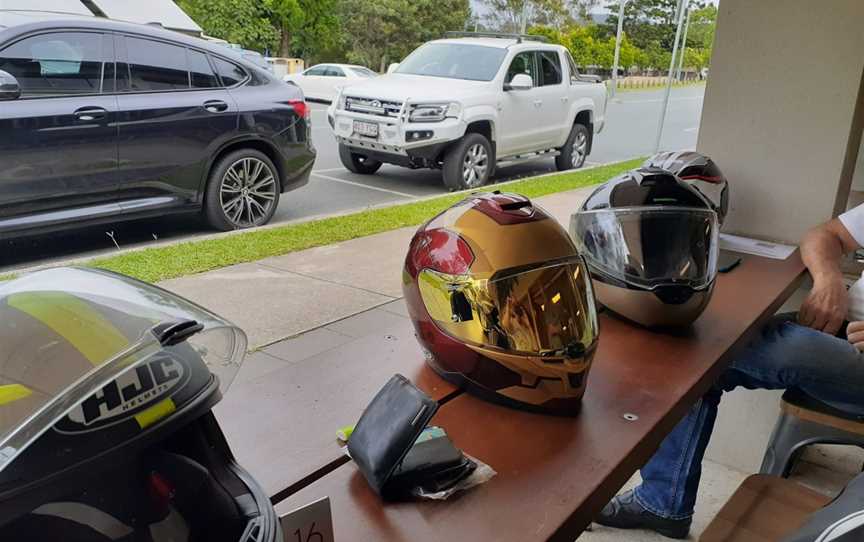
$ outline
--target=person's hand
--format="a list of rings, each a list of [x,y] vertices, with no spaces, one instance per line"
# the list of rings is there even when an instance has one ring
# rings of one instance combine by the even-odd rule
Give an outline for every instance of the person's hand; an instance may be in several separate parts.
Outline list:
[[[798,322],[803,325],[833,335],[839,331],[845,318],[848,308],[848,295],[842,279],[838,280],[817,281],[800,308],[798,315]]]
[[[857,348],[860,352],[864,352],[864,321],[855,321],[848,324],[847,329],[847,340]]]

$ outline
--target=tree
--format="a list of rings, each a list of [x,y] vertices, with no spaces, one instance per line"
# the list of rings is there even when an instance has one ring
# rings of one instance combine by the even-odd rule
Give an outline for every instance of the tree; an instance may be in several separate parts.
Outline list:
[[[194,20],[200,25],[206,34],[234,43],[238,43],[245,48],[261,51],[275,46],[279,40],[279,32],[270,23],[268,10],[259,2],[251,2],[247,0],[177,0],[177,4]]]
[[[623,28],[635,46],[646,50],[652,42],[657,42],[663,49],[672,50],[676,31],[677,21],[676,16],[677,0],[630,0],[625,7]],[[606,5],[611,14],[601,27],[603,34],[609,36],[614,36],[617,32],[619,2],[616,0]],[[704,0],[690,0],[690,10],[702,10],[705,6]]]
[[[687,38],[688,47],[693,47],[708,50],[712,50],[716,25],[717,11],[717,7],[713,5],[709,5],[703,8],[693,10],[691,16],[690,25]]]
[[[374,68],[380,66],[382,70],[386,67],[386,62],[399,61],[416,47],[428,40],[440,38],[447,30],[463,30],[470,19],[471,13],[468,0],[341,0],[340,15],[348,60]]]
[[[520,32],[523,11],[527,2],[527,27],[538,26],[547,26],[560,30],[577,22],[587,18],[588,9],[599,3],[599,0],[480,0],[486,9],[486,14],[483,18],[487,28],[497,31],[515,33]]]
[[[337,0],[263,0],[263,4],[269,12],[272,23],[279,31],[281,36],[278,56],[289,57],[298,56],[307,58],[314,52],[332,47],[338,39],[339,29],[339,21],[336,15]]]

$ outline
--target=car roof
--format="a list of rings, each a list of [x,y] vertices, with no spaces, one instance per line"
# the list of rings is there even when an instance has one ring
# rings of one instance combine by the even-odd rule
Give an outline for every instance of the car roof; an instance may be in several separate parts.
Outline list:
[[[229,58],[236,62],[241,63],[246,67],[258,67],[242,57],[243,51],[234,50],[219,44],[209,42],[204,39],[190,36],[155,25],[122,22],[96,17],[58,16],[58,18],[0,28],[0,41],[4,41],[8,38],[42,31],[85,30],[119,32],[166,40],[196,48],[206,50],[218,56]]]
[[[475,45],[497,48],[506,49],[516,46],[529,47],[533,49],[542,48],[552,50],[557,50],[563,46],[528,39],[524,39],[520,41],[514,38],[476,37],[464,37],[462,38],[451,38],[436,40],[432,43],[445,43]]]

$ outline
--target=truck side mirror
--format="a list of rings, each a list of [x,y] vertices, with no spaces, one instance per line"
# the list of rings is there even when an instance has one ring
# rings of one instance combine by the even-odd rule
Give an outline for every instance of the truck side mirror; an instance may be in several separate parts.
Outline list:
[[[532,78],[529,75],[520,73],[521,74],[516,74],[510,82],[505,84],[504,90],[512,90],[516,91],[523,90],[530,90],[534,86]]]
[[[13,100],[18,99],[21,95],[21,88],[16,78],[7,72],[0,70],[0,101]]]
[[[398,63],[392,63],[388,66],[387,73],[388,74],[395,72],[397,68],[398,68],[400,64]]]

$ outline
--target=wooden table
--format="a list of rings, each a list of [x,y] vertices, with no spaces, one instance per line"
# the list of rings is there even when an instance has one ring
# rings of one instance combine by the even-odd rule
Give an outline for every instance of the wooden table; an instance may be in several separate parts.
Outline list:
[[[574,540],[609,499],[652,454],[664,437],[709,387],[734,356],[798,286],[805,270],[797,253],[783,262],[745,255],[743,263],[731,273],[720,276],[710,306],[691,329],[678,335],[648,331],[606,315],[601,316],[601,337],[580,415],[572,419],[532,414],[485,402],[463,393],[443,405],[432,423],[444,427],[458,447],[492,466],[499,474],[486,484],[444,502],[427,502],[384,504],[373,494],[353,463],[336,467],[315,481],[296,485],[277,509],[282,513],[327,495],[331,498],[336,539],[356,541],[445,540],[511,540],[525,542],[536,540]],[[427,386],[437,387],[434,375],[419,366],[414,374]],[[284,461],[292,461],[291,447],[285,447]]]
[[[407,318],[400,324],[383,328],[375,333],[352,341],[297,363],[292,363],[243,385],[233,386],[216,409],[216,415],[235,456],[262,485],[276,502],[347,462],[347,458],[336,440],[336,429],[356,422],[375,393],[396,373],[402,373],[434,399],[444,403],[458,391],[426,368],[410,322]]]

